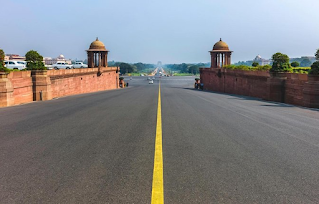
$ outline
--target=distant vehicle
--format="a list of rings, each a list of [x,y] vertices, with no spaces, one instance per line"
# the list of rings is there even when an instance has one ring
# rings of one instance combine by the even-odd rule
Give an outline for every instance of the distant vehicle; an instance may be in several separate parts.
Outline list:
[[[152,80],[155,80],[155,77],[153,77]]]
[[[88,68],[88,65],[87,65],[82,62],[75,62],[75,64],[73,64],[73,68]]]
[[[51,65],[45,65],[45,66],[48,70],[52,70],[53,68],[53,66]]]
[[[4,61],[5,65],[5,67],[11,69],[15,69],[22,70],[26,68],[26,62],[24,61],[16,61],[10,60],[8,61]]]
[[[140,74],[140,76],[144,76],[144,74]]]
[[[73,67],[73,65],[68,64],[64,62],[57,62],[57,63],[52,65],[54,69],[72,69]]]
[[[154,83],[153,80],[149,80],[149,84],[153,84]]]
[[[150,76],[149,78],[148,76],[147,80],[151,80]]]

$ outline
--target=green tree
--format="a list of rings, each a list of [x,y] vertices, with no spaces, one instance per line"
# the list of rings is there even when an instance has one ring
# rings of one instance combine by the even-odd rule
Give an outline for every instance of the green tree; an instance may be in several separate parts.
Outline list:
[[[31,50],[27,52],[25,56],[26,57],[27,65],[27,69],[30,70],[44,70],[47,68],[44,65],[43,60],[43,56],[40,55],[37,51]]]
[[[190,67],[189,65],[188,72],[189,73],[190,73],[194,75],[198,74],[199,72],[199,66],[195,65],[191,65]]]
[[[289,58],[286,54],[278,53],[280,52],[276,53],[272,56],[273,64],[271,69],[269,70],[272,72],[292,72],[292,70],[291,66],[289,62]]]
[[[311,66],[311,70],[310,68],[309,74],[318,75],[319,75],[319,61],[314,62]]]
[[[255,67],[259,66],[259,63],[258,62],[254,62],[253,61],[252,66]]]
[[[136,72],[137,69],[136,66],[126,63],[122,63],[124,62],[120,63],[118,66],[120,67],[120,72],[123,74],[127,73],[131,73]]]
[[[4,61],[5,55],[4,51],[1,49],[0,50],[0,72],[9,72],[9,69],[5,67]]]
[[[300,66],[303,67],[307,67],[311,66],[312,63],[311,62],[308,58],[305,58],[301,61]]]
[[[187,73],[188,71],[188,65],[184,63],[182,63],[181,66],[180,71],[181,69],[181,73]]]
[[[316,60],[319,60],[319,50],[318,48],[315,54]]]
[[[0,68],[3,68],[4,66],[4,62],[5,54],[3,50],[1,48],[0,50]]]
[[[299,62],[295,61],[291,63],[291,66],[294,67],[299,67],[300,66]]]

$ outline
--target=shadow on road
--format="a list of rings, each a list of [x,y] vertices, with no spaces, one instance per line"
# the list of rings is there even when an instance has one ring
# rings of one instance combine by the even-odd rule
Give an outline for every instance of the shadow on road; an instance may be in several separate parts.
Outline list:
[[[296,107],[304,109],[311,110],[319,112],[319,109],[314,108],[310,108],[301,106],[294,105],[283,103],[271,101],[268,101],[258,98],[247,96],[238,95],[226,93],[217,92],[204,90],[200,90],[192,88],[173,87],[171,88],[180,88],[188,90],[204,92],[212,94],[222,95],[227,96],[231,96],[231,98],[227,98],[227,99],[234,100],[255,101],[258,101],[267,103],[269,104],[262,104],[259,106],[270,107]]]

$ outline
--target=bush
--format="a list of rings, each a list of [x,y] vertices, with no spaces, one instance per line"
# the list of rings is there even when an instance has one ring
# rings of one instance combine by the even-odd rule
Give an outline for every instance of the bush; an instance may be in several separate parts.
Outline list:
[[[309,67],[294,67],[296,68],[291,68],[293,69],[293,73],[309,74],[307,73],[309,72],[311,68]]]
[[[6,68],[4,65],[4,60],[5,54],[3,50],[1,48],[0,50],[0,72],[10,72],[10,69]]]
[[[311,66],[311,70],[310,68],[309,74],[318,75],[319,75],[319,61],[314,62]]]
[[[272,68],[271,65],[264,65],[262,66],[260,65],[255,68],[258,70],[266,71],[271,69]]]
[[[6,72],[7,73],[11,71],[11,70],[5,67],[1,67],[0,65],[0,72]]]
[[[255,67],[259,66],[259,63],[258,62],[254,62],[253,61],[252,66]]]
[[[300,66],[299,62],[295,61],[291,63],[291,66],[294,67],[299,67]]]
[[[278,53],[280,52],[276,53],[272,56],[273,64],[271,70],[270,68],[270,72],[291,72],[293,71],[289,62],[289,58],[286,54]]]
[[[37,51],[31,50],[27,52],[25,56],[26,57],[27,65],[27,69],[30,70],[44,70],[48,69],[44,66],[43,60],[43,56],[40,55]]]
[[[257,67],[253,67],[245,65],[226,65],[228,66],[223,67],[227,69],[238,70],[253,71],[259,71],[257,70],[266,71],[272,68],[271,67],[270,65],[266,65],[262,66],[263,65],[258,65]]]

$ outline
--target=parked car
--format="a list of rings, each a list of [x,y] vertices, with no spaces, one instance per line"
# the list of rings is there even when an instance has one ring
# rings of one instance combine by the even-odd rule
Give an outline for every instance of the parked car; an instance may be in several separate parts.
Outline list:
[[[73,64],[73,68],[88,68],[88,65],[87,65],[82,62],[75,62],[75,64]]]
[[[153,84],[154,83],[153,80],[149,80],[149,84]]]
[[[53,69],[53,65],[45,65],[45,66],[48,70],[52,70]]]
[[[17,69],[21,70],[26,68],[26,62],[24,61],[16,61],[10,60],[8,61],[4,61],[5,63],[5,67],[9,69]]]
[[[68,64],[64,62],[57,62],[57,63],[52,65],[54,69],[72,69],[73,67],[73,65]]]

